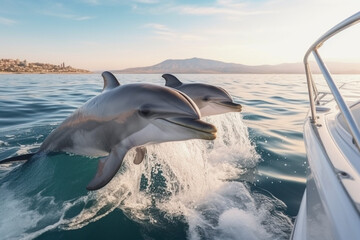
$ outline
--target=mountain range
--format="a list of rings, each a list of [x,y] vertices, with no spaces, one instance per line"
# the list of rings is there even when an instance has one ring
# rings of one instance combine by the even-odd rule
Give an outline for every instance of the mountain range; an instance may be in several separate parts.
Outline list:
[[[131,68],[120,70],[113,70],[114,73],[151,74],[174,73],[221,74],[304,74],[304,67],[303,63],[287,63],[275,65],[259,65],[255,66],[233,63],[228,63],[220,61],[198,58],[192,58],[190,59],[169,59],[152,66]],[[338,74],[360,74],[360,63],[346,63],[328,62],[326,64],[331,73]],[[315,63],[311,61],[310,65],[313,73],[320,73],[319,69]]]

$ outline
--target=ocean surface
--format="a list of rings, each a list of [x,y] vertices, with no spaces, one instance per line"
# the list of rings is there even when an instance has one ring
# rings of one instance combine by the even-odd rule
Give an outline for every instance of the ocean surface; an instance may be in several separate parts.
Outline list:
[[[218,127],[218,137],[215,141],[194,140],[148,145],[146,159],[139,165],[133,165],[134,151],[128,153],[119,172],[107,186],[97,191],[89,192],[84,188],[96,172],[98,159],[66,153],[41,155],[24,164],[20,163],[0,165],[0,239],[192,239],[196,240],[209,239],[288,239],[296,217],[306,182],[307,163],[303,141],[302,126],[307,113],[308,103],[305,75],[203,75],[177,74],[178,78],[184,82],[198,82],[212,84],[225,88],[233,97],[235,102],[243,104],[243,112],[208,117],[204,119]],[[80,75],[35,75],[0,75],[0,159],[36,151],[51,131],[76,109],[102,90],[103,82],[100,74]],[[135,83],[149,83],[164,85],[161,75],[119,75],[120,84]],[[348,75],[338,76],[345,80],[359,77]]]

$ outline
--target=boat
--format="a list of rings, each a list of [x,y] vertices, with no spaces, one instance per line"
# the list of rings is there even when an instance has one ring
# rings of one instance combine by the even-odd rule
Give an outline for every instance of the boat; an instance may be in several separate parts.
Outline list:
[[[310,105],[310,109],[304,123],[304,139],[309,168],[305,190],[291,236],[293,240],[306,239],[360,239],[360,127],[360,97],[348,99],[342,93],[319,53],[319,48],[329,39],[346,29],[360,22],[360,11],[333,27],[312,44],[304,56],[304,61]],[[308,58],[312,53],[330,91],[328,92],[319,91],[311,71]]]

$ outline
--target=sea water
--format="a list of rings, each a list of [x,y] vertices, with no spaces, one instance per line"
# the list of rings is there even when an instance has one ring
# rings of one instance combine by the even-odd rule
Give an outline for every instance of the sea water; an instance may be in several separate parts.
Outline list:
[[[243,105],[243,113],[231,113],[203,118],[218,128],[217,139],[213,141],[195,140],[148,145],[146,157],[140,165],[133,165],[134,151],[129,151],[118,173],[107,186],[97,191],[89,192],[84,188],[96,172],[98,158],[94,158],[64,153],[58,154],[41,155],[26,164],[0,164],[0,235],[2,239],[197,239],[289,239],[305,187],[307,168],[306,156],[302,136],[302,125],[308,109],[306,81],[303,75],[200,75],[178,74],[178,78],[185,82],[200,82],[216,85],[227,89],[236,102]],[[0,75],[0,159],[36,151],[48,134],[54,129],[70,114],[90,98],[100,93],[102,88],[101,74],[79,75],[35,75]],[[135,83],[147,83],[165,85],[161,75],[119,75],[120,84]],[[341,80],[354,80],[358,76],[341,76]]]

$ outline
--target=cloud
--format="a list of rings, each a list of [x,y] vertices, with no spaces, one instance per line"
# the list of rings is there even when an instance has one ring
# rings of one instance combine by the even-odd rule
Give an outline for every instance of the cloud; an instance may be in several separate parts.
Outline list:
[[[202,16],[207,15],[220,15],[229,17],[232,16],[241,16],[256,15],[265,14],[273,11],[252,10],[250,6],[250,2],[243,2],[239,3],[238,1],[226,0],[220,0],[213,4],[205,6],[195,5],[178,5],[172,8],[181,14],[196,15]]]
[[[71,19],[78,21],[83,21],[92,19],[95,17],[85,16],[72,16]]]
[[[166,26],[161,24],[153,23],[147,23],[149,24],[145,24],[144,27],[149,28],[155,29],[161,31],[169,31],[169,28]]]
[[[49,2],[48,5],[44,5],[38,12],[40,14],[52,17],[54,17],[71,20],[76,21],[84,21],[89,20],[94,18],[96,17],[85,15],[79,14],[74,11],[76,9],[72,9],[72,5],[71,4],[67,4],[56,2],[57,3]],[[94,5],[98,4],[99,0],[81,0],[81,2],[88,4]]]
[[[165,25],[156,23],[149,23],[144,25],[144,27],[152,30],[153,34],[155,34],[156,38],[164,40],[170,40],[170,41],[178,39],[179,40],[187,40],[189,41],[200,40],[204,39],[200,36],[195,34],[188,33],[184,33],[177,31],[171,29]]]
[[[58,13],[46,11],[47,12],[43,12],[44,15],[55,17],[66,19],[77,21],[84,21],[89,20],[94,18],[95,17],[87,16],[82,16],[71,14],[62,13]]]
[[[239,16],[256,15],[263,14],[269,12],[261,11],[245,11],[243,10],[224,7],[209,7],[189,6],[180,6],[175,9],[179,11],[179,13],[193,15],[226,15]]]
[[[160,2],[157,0],[133,0],[134,2],[138,3],[151,4],[155,4]]]
[[[93,5],[114,5],[119,4],[128,5],[132,3],[147,4],[156,4],[160,2],[159,0],[133,0],[129,1],[123,0],[79,0],[82,2],[86,4]]]
[[[99,0],[82,0],[82,2],[83,2],[90,5],[99,5],[100,4]]]
[[[201,3],[195,1],[186,3],[178,2],[165,3],[144,9],[142,13],[148,13],[152,15],[164,15],[169,18],[162,20],[156,20],[161,24],[153,23],[146,26],[151,30],[150,35],[155,41],[151,44],[158,44],[158,47],[179,56],[184,56],[186,51],[193,55],[202,56],[232,62],[242,62],[248,64],[272,64],[284,62],[300,62],[307,48],[322,34],[340,21],[354,13],[354,9],[360,8],[360,0],[345,0],[341,2],[334,0],[276,0],[246,1],[219,0],[215,2]],[[324,56],[335,60],[340,56],[359,60],[359,51],[349,50],[346,43],[340,45],[342,34],[338,38],[327,42],[321,50]],[[359,37],[358,31],[349,37],[353,30],[349,30],[349,36],[343,35],[346,41],[358,41]],[[348,45],[354,47],[357,43]],[[346,51],[339,52],[345,47]],[[352,53],[344,56],[345,52]]]
[[[0,24],[3,25],[8,25],[8,26],[16,24],[17,22],[14,20],[2,17],[0,17]]]
[[[170,29],[166,26],[161,24],[153,23],[149,23],[144,25],[145,28],[151,29],[154,34],[163,39],[171,39],[175,37],[176,36],[175,32]]]

